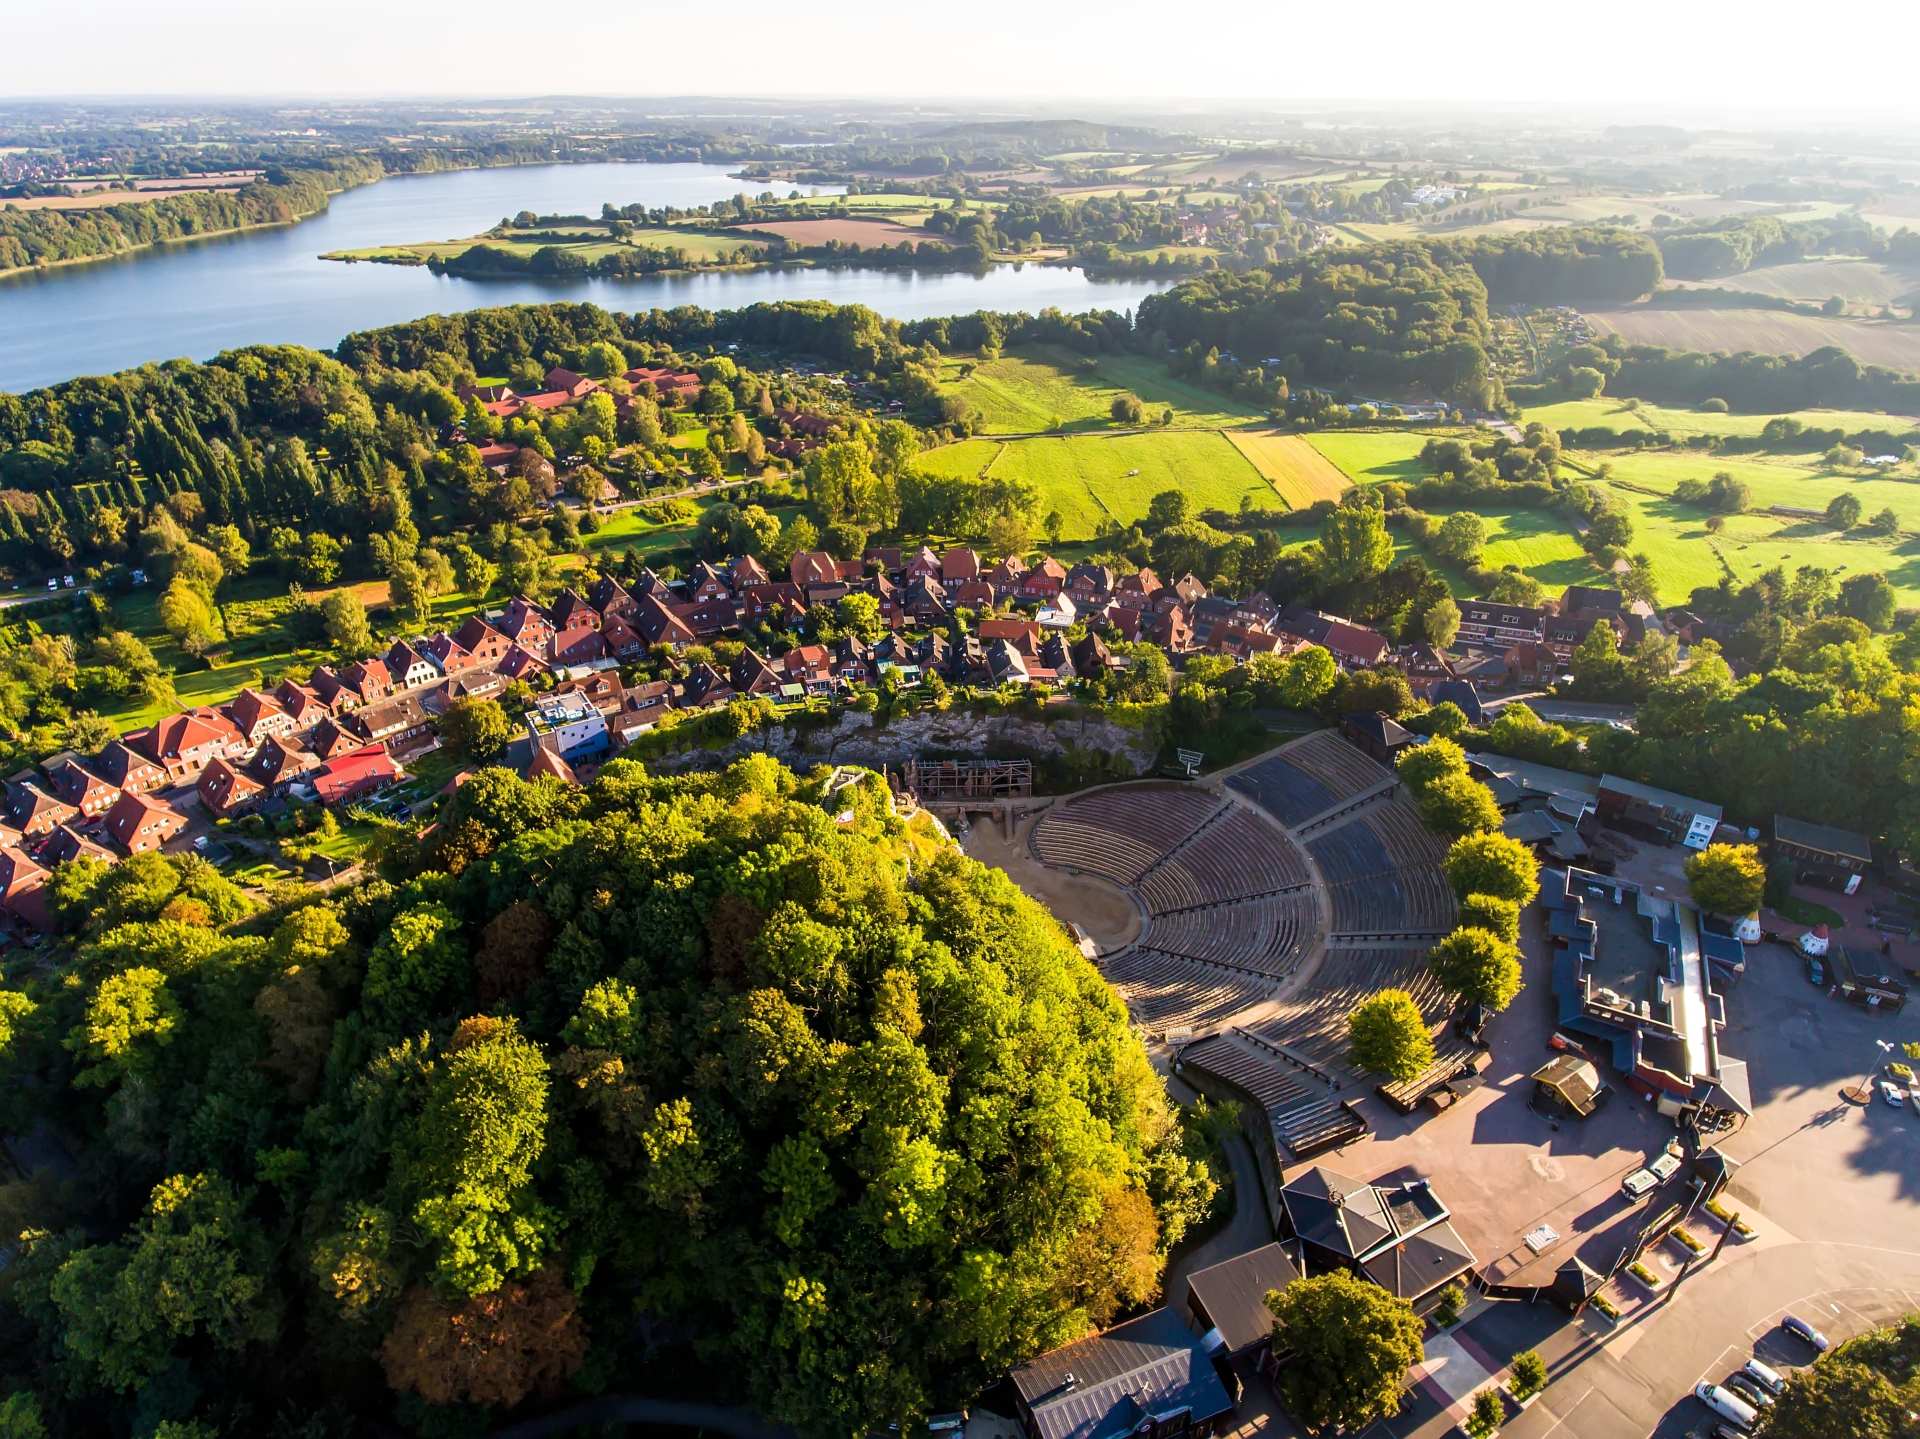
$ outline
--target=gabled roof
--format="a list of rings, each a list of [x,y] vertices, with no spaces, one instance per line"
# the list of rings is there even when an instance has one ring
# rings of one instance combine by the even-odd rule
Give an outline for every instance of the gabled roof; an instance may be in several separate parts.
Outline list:
[[[1866,838],[1856,833],[1835,827],[1776,814],[1773,821],[1776,840],[1810,850],[1867,863],[1871,861],[1871,846]]]
[[[1188,1292],[1215,1328],[1219,1330],[1230,1351],[1237,1353],[1270,1336],[1273,1326],[1273,1314],[1266,1304],[1267,1293],[1282,1289],[1302,1276],[1282,1246],[1273,1242],[1188,1275]]]
[[[1148,1417],[1189,1412],[1195,1432],[1206,1433],[1212,1420],[1234,1408],[1211,1359],[1175,1311],[1163,1308],[1101,1333],[1042,1355],[1012,1370],[1009,1377],[1032,1416],[1039,1439],[1113,1439],[1133,1433]]]
[[[228,706],[228,713],[243,733],[250,734],[262,720],[285,714],[286,710],[275,698],[250,687],[242,690]]]

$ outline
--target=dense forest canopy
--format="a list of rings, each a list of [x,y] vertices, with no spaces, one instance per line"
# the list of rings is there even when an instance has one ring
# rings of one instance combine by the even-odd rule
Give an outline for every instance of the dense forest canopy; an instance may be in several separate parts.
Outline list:
[[[60,974],[0,991],[6,1132],[55,1136],[75,1158],[11,1197],[30,1241],[0,1281],[0,1389],[33,1389],[45,1414],[207,1421],[223,1432],[348,1433],[359,1418],[618,1388],[658,1345],[738,1378],[741,1398],[810,1434],[857,1434],[953,1404],[998,1370],[1153,1296],[1164,1251],[1213,1197],[1118,1000],[1054,922],[1005,878],[895,818],[877,776],[832,788],[756,756],[718,774],[668,781],[617,761],[586,791],[488,768],[462,788],[425,846],[392,845],[381,878],[346,896],[267,917],[202,862],[143,855],[113,868],[77,860],[54,880],[74,951]]]

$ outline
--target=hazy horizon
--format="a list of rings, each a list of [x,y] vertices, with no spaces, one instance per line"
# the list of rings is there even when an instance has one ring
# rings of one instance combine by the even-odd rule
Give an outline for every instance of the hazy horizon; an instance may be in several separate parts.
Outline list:
[[[1597,24],[1593,15],[1495,0],[1446,12],[1397,0],[1354,11],[1302,12],[1224,0],[1175,25],[1164,7],[1123,0],[1097,7],[1080,0],[1022,11],[1017,28],[972,28],[944,13],[912,12],[866,0],[808,9],[748,0],[722,10],[589,11],[583,24],[550,25],[507,0],[475,0],[455,14],[414,4],[343,0],[324,11],[276,11],[232,0],[184,0],[161,11],[119,0],[77,0],[68,6],[26,11],[8,22],[16,53],[35,63],[9,80],[8,99],[209,98],[441,99],[478,97],[652,99],[743,96],[933,103],[991,99],[1054,107],[1075,102],[1206,107],[1366,104],[1574,109],[1831,117],[1900,116],[1920,123],[1920,94],[1888,93],[1851,63],[1808,64],[1810,54],[1857,55],[1865,25],[1877,55],[1911,54],[1920,38],[1920,17],[1856,0],[1790,12],[1800,40],[1783,47],[1759,5],[1731,26],[1720,13],[1628,0]]]

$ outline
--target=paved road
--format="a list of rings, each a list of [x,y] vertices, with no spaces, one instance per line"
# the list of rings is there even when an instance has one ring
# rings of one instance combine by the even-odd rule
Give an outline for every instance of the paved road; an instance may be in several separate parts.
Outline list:
[[[1186,1277],[1192,1273],[1270,1243],[1274,1238],[1267,1220],[1266,1203],[1256,1162],[1246,1138],[1236,1134],[1223,1147],[1233,1175],[1235,1208],[1231,1219],[1217,1232],[1197,1246],[1173,1258],[1166,1269],[1163,1292],[1167,1303],[1184,1308]]]
[[[77,597],[89,593],[93,586],[83,585],[72,589],[48,590],[44,586],[0,594],[0,609],[10,608],[42,601],[64,595]]]
[[[1483,700],[1483,709],[1494,716],[1509,704],[1524,703],[1543,719],[1564,723],[1605,724],[1620,721],[1632,726],[1637,718],[1637,707],[1630,704],[1617,704],[1561,699],[1543,692],[1532,692]]]

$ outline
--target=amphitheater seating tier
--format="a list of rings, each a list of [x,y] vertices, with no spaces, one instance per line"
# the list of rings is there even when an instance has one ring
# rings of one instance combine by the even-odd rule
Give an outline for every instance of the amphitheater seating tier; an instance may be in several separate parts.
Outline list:
[[[1103,790],[1052,806],[1035,825],[1029,841],[1033,854],[1044,863],[1101,876],[1131,887],[1145,872],[1216,813],[1223,802],[1209,792],[1186,786],[1128,786]]]

